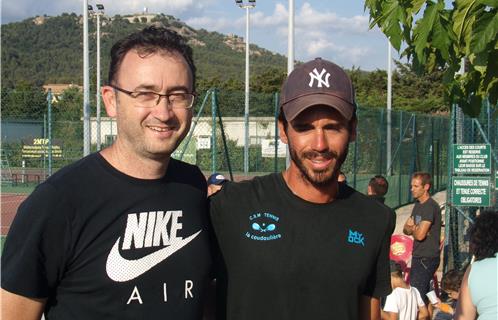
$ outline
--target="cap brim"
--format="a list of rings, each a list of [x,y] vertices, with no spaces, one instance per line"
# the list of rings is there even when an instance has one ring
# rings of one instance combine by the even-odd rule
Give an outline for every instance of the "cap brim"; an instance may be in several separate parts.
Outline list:
[[[329,106],[337,110],[345,119],[349,121],[352,117],[354,112],[355,106],[336,96],[328,94],[319,94],[316,93],[302,96],[288,102],[281,107],[285,115],[286,121],[291,121],[300,113],[310,107],[318,105],[322,105]]]

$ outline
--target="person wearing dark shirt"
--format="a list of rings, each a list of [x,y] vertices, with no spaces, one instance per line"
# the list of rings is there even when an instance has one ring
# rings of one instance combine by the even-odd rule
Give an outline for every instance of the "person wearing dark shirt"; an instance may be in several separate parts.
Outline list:
[[[371,198],[385,205],[385,195],[387,194],[389,186],[387,179],[381,175],[376,175],[370,179],[367,189],[367,195]],[[393,222],[391,234],[393,233],[396,225],[396,215],[395,211],[389,208],[391,212],[392,218],[392,224]]]
[[[417,172],[412,175],[411,184],[411,191],[412,195],[415,200],[415,204],[411,215],[405,223],[403,231],[405,234],[413,236],[414,240],[410,276],[410,284],[418,289],[426,306],[428,303],[428,299],[426,295],[430,290],[430,282],[439,265],[440,261],[441,212],[438,203],[432,199],[429,192],[431,187],[431,179],[430,174],[423,172]]]
[[[99,152],[92,154],[58,171],[36,189],[19,208],[6,240],[2,257],[2,319],[40,319],[43,313],[46,319],[183,319],[194,320],[202,318],[205,290],[212,276],[206,180],[197,167],[171,158],[172,153],[188,132],[191,124],[195,85],[195,69],[192,58],[192,50],[178,34],[165,28],[150,26],[118,41],[112,48],[108,82],[101,90],[108,115],[116,119],[118,131],[115,143]]]
[[[220,248],[222,272],[216,280],[222,290],[224,318],[236,320],[255,319],[266,320],[291,319],[377,319],[381,316],[378,304],[372,309],[373,299],[390,293],[389,262],[388,258],[391,220],[390,211],[385,207],[337,180],[341,166],[347,157],[349,143],[355,140],[357,119],[353,85],[347,74],[337,64],[318,58],[298,67],[289,75],[282,88],[281,109],[278,122],[281,140],[288,145],[291,158],[290,166],[283,172],[260,177],[238,183],[225,182],[220,192],[211,197],[211,217]]]

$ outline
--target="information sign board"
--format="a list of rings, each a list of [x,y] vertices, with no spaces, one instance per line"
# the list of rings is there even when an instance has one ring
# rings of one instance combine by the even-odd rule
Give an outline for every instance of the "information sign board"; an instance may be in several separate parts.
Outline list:
[[[29,140],[23,140],[22,153],[22,158],[29,159],[38,159],[43,157],[48,158],[49,154],[49,140],[44,138],[34,138]],[[52,158],[62,158],[62,149],[60,140],[56,140],[52,142],[51,150]]]
[[[453,205],[457,206],[478,207],[486,207],[490,205],[490,188],[491,182],[488,177],[453,177],[452,182],[452,193]]]
[[[491,174],[491,148],[489,144],[453,144],[453,155],[454,173],[459,174]]]

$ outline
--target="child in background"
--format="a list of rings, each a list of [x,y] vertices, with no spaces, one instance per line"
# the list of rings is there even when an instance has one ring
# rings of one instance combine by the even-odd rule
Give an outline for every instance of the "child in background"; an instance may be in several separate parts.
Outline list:
[[[409,285],[404,281],[401,266],[397,263],[393,261],[390,261],[391,273],[391,283],[393,290],[391,294],[387,296],[385,304],[381,314],[383,320],[412,320],[421,319],[428,320],[429,318],[429,313],[421,297],[419,292],[416,288]]]
[[[442,277],[441,287],[447,294],[450,299],[449,303],[443,303],[440,301],[434,306],[439,310],[435,316],[434,320],[449,320],[453,319],[454,310],[455,310],[460,288],[464,273],[458,270],[450,270]]]

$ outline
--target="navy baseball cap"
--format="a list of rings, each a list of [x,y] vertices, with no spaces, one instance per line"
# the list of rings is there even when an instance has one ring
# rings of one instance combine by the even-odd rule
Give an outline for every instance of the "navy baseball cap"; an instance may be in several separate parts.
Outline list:
[[[224,182],[228,180],[221,174],[217,173],[212,173],[214,174],[210,175],[207,181],[207,184],[210,185],[220,185],[224,183]]]

